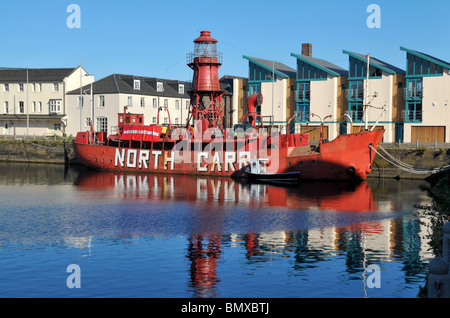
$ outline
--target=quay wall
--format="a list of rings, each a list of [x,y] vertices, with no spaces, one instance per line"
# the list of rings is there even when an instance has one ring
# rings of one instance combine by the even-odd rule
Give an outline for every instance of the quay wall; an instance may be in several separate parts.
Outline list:
[[[62,142],[64,141],[39,143],[31,141],[16,140],[18,141],[5,140],[0,142],[0,161],[35,163],[58,164],[74,165],[78,163],[74,154],[72,145],[72,141]],[[382,147],[398,160],[414,167],[424,169],[435,168],[450,165],[450,146],[438,148],[432,145],[427,147],[423,146],[419,147],[412,146],[406,147],[401,147],[390,145],[382,145]],[[391,164],[378,155],[375,158],[370,178],[386,178],[409,179],[424,179],[429,176],[425,174],[416,174],[405,171]],[[380,155],[386,156],[383,152],[379,150]]]
[[[15,141],[7,140],[5,141],[0,141],[0,161],[12,162],[33,163],[58,164],[69,164],[75,157],[71,143],[59,142],[55,143],[49,142],[43,142],[35,143],[37,142],[19,140]]]

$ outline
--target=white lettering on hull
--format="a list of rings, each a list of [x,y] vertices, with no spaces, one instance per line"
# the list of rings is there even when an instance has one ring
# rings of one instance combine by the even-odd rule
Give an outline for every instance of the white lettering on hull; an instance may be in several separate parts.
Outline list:
[[[175,171],[175,163],[191,163],[181,160],[174,151],[168,151],[166,152],[153,150],[153,151],[143,149],[141,150],[136,149],[116,148],[115,151],[115,167],[121,168],[138,169],[146,170],[151,169],[150,163],[153,158],[154,161],[153,170],[159,170],[161,165],[162,165],[161,169],[166,170]],[[250,151],[235,152],[233,151],[226,151],[224,152],[216,152],[212,153],[208,152],[197,152],[195,165],[191,167],[195,167],[198,172],[232,172],[236,171],[235,163],[237,163],[239,169],[247,165],[250,158]]]

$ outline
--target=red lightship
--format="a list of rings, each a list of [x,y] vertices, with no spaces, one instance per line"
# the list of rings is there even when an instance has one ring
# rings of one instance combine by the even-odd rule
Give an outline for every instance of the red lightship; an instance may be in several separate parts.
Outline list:
[[[119,128],[117,134],[107,136],[105,132],[78,132],[73,145],[78,160],[88,167],[101,170],[145,172],[218,176],[254,177],[259,179],[276,181],[309,179],[334,180],[365,179],[371,171],[375,152],[381,141],[384,131],[366,131],[338,136],[334,140],[327,142],[321,138],[319,145],[310,145],[307,133],[280,134],[270,127],[263,127],[262,118],[256,113],[256,106],[261,105],[263,99],[261,93],[250,96],[247,101],[248,113],[243,119],[243,124],[236,125],[234,129],[223,129],[223,112],[222,99],[223,93],[220,89],[218,73],[222,60],[222,55],[217,50],[217,41],[211,37],[209,31],[202,31],[201,36],[194,41],[194,52],[187,54],[187,65],[194,71],[192,86],[190,92],[190,108],[186,128],[172,128],[169,120],[169,126],[155,125],[144,125],[143,115],[127,113],[126,109],[119,115]]]

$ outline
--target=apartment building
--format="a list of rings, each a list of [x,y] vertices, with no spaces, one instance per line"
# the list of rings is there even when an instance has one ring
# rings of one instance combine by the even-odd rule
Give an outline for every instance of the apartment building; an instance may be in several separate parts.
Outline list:
[[[129,113],[144,114],[144,124],[162,124],[176,126],[185,125],[189,114],[190,100],[188,93],[190,86],[190,82],[121,74],[113,74],[85,86],[80,89],[71,90],[68,94],[68,105],[67,112],[68,120],[67,133],[74,136],[79,131],[87,131],[90,126],[91,115],[94,120],[94,130],[103,131],[109,134],[114,134],[118,125],[118,113],[123,113],[125,105]],[[91,100],[92,104],[93,114],[91,114]]]
[[[247,97],[256,93],[262,93],[263,97],[263,102],[261,106],[257,111],[262,117],[265,127],[271,123],[280,128],[284,128],[288,120],[295,113],[295,98],[296,70],[280,62],[253,57],[245,56],[244,54],[243,58],[249,61],[249,69]],[[245,114],[248,109],[245,103],[243,113]]]
[[[48,134],[64,135],[67,122],[66,118],[67,104],[67,92],[93,81],[94,77],[90,75],[80,66],[73,68],[47,68],[36,69],[14,68],[0,68],[0,135],[17,136],[29,135],[42,136]]]
[[[347,121],[344,117],[344,100],[343,87],[346,88],[348,71],[325,60],[312,57],[312,46],[309,42],[302,45],[302,54],[291,53],[291,55],[297,59],[296,84],[295,96],[296,106],[296,114],[295,121],[291,122],[290,130],[298,132],[308,132],[311,141],[318,141],[320,138],[320,131],[319,127],[324,120],[323,138],[328,139],[334,139],[340,132],[340,123]]]
[[[404,88],[404,108],[402,112],[401,120],[398,124],[398,139],[402,142],[423,143],[446,142],[450,142],[450,120],[449,116],[450,84],[450,63],[425,53],[403,47],[399,48],[406,53],[406,85]]]
[[[220,78],[220,84],[221,88],[225,93],[223,100],[224,120],[224,128],[232,128],[242,120],[247,99],[244,93],[247,89],[248,85],[248,79],[243,77],[227,75],[225,75]]]
[[[384,129],[385,133],[383,138],[383,142],[394,142],[398,133],[398,125],[395,124],[401,120],[401,111],[403,108],[403,90],[405,79],[405,71],[401,69],[372,56],[368,60],[366,55],[344,50],[343,53],[349,55],[348,87],[346,91],[347,105],[347,114],[351,117],[353,125],[353,132],[361,131],[365,129],[366,115],[369,129]],[[364,105],[368,105],[366,114]],[[369,71],[367,74],[367,67],[369,61]]]

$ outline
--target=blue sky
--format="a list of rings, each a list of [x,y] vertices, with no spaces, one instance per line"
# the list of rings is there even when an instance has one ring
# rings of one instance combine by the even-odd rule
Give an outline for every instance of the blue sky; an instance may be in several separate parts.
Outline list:
[[[245,55],[276,60],[295,68],[296,60],[289,53],[301,53],[301,43],[313,43],[313,57],[325,59],[344,68],[348,68],[348,56],[342,53],[343,49],[373,56],[401,68],[405,68],[405,53],[399,49],[403,46],[430,54],[450,62],[450,25],[449,21],[450,1],[446,0],[421,1],[417,0],[326,0],[306,1],[302,0],[212,1],[136,0],[132,1],[112,0],[30,0],[6,2],[2,0],[0,6],[0,27],[2,31],[0,50],[0,67],[28,67],[33,68],[74,67],[80,64],[98,80],[113,73],[120,73],[171,79],[192,80],[192,71],[186,66],[186,53],[193,50],[193,40],[198,37],[201,30],[209,30],[218,41],[219,51],[223,52],[223,64],[219,71],[219,76],[225,75],[248,76],[248,61],[241,57]],[[67,27],[66,21],[70,14],[66,10],[71,3],[79,5],[81,12],[81,29],[71,29]],[[370,14],[366,12],[368,4],[378,4],[381,10],[381,28],[367,28],[366,21]]]

